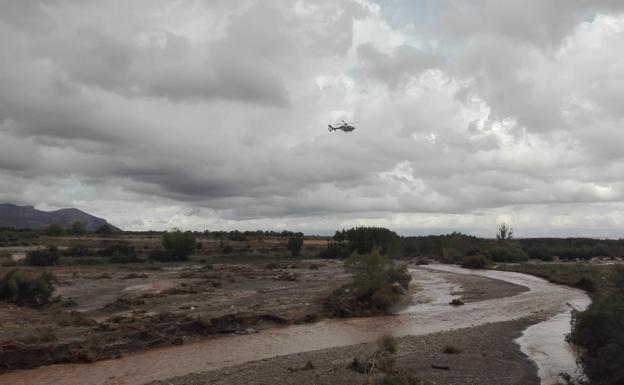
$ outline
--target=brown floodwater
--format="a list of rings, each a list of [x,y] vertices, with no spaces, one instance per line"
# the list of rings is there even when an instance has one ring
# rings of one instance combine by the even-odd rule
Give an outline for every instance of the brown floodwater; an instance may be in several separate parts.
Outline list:
[[[8,373],[0,376],[0,385],[82,385],[87,383],[94,385],[139,385],[150,381],[231,366],[251,361],[283,355],[373,341],[382,334],[389,333],[395,336],[421,335],[442,331],[516,319],[536,314],[548,317],[570,313],[569,304],[587,300],[585,294],[578,290],[552,284],[535,277],[518,273],[498,271],[473,271],[445,265],[432,265],[411,270],[414,282],[424,289],[416,294],[416,304],[393,316],[327,320],[312,324],[284,326],[265,330],[253,334],[217,337],[184,345],[151,350],[117,359],[85,364],[62,364]],[[527,287],[531,290],[513,296],[471,303],[459,307],[448,306],[451,293],[456,287],[446,281],[440,272],[477,275],[502,280]],[[531,334],[527,328],[528,341],[522,349],[533,359],[540,360],[540,355],[531,353],[540,351],[540,333]],[[537,361],[543,384],[548,384],[547,379],[542,376],[543,367],[555,364],[564,368],[571,367],[569,362],[561,364],[560,360],[570,360],[568,356],[549,357],[547,352],[548,360]],[[553,339],[563,340],[563,336],[569,329],[569,322],[566,326],[560,321],[541,331]]]

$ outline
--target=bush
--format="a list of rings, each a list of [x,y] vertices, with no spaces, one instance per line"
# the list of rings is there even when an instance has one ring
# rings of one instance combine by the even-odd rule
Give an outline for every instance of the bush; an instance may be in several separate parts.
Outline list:
[[[461,267],[471,269],[483,269],[487,267],[490,263],[489,259],[482,255],[473,255],[464,257],[461,263]]]
[[[165,250],[153,250],[149,255],[149,259],[162,262],[170,262],[185,261],[196,250],[196,241],[193,233],[190,231],[183,232],[177,228],[169,232],[165,232],[162,237],[162,244]]]
[[[65,232],[64,228],[59,224],[53,224],[46,226],[43,231],[45,235],[54,236],[59,236],[64,234]]]
[[[110,257],[109,262],[114,263],[133,263],[142,262],[142,260],[138,257],[137,252],[134,246],[127,242],[118,242],[98,251],[99,256]]]
[[[412,277],[408,272],[406,266],[396,266],[392,260],[376,251],[368,255],[359,255],[349,258],[344,265],[353,272],[353,282],[334,291],[326,303],[329,310],[335,316],[348,316],[368,314],[384,313],[400,301],[403,290],[407,288]]]
[[[84,224],[80,221],[74,221],[72,224],[70,229],[68,229],[68,232],[71,232],[71,234],[77,235],[86,233],[86,230]]]
[[[299,256],[301,251],[303,247],[303,236],[296,234],[298,235],[293,235],[289,237],[288,241],[287,248],[291,253],[293,257]]]
[[[575,313],[573,320],[573,329],[570,337],[571,341],[585,349],[581,360],[588,376],[592,380],[592,384],[603,385],[616,385],[624,383],[624,301],[621,296],[612,295],[597,298],[585,312]]]
[[[112,230],[110,226],[107,224],[102,224],[96,231],[96,233],[100,235],[108,235],[112,234]]]
[[[48,303],[54,290],[56,279],[52,273],[46,271],[37,273],[30,271],[17,269],[19,270],[11,270],[0,279],[0,300],[13,303],[22,306],[26,305],[33,306],[40,306]]]
[[[175,229],[170,232],[164,232],[162,239],[162,246],[168,251],[171,261],[182,261],[187,259],[196,249],[196,240],[194,234],[190,231],[183,232],[179,229]]]
[[[121,264],[128,263],[139,263],[144,261],[136,255],[114,255],[109,259],[110,263],[117,263]]]
[[[615,268],[610,280],[614,285],[607,294],[597,296],[586,311],[573,313],[572,331],[569,337],[570,341],[583,348],[584,352],[581,358],[585,371],[592,384],[601,385],[618,385],[624,383],[624,267]]]
[[[58,249],[52,245],[49,249],[45,250],[37,250],[29,252],[25,260],[25,264],[33,266],[51,266],[59,264],[59,256]]]
[[[528,260],[528,256],[526,252],[520,247],[516,244],[512,242],[508,241],[500,241],[493,244],[493,245],[486,249],[486,254],[492,261],[497,262],[517,262],[524,261]]]
[[[388,334],[384,334],[377,340],[377,344],[379,348],[379,350],[385,351],[392,354],[396,353],[398,349],[398,344],[396,340],[392,335]]]
[[[62,255],[68,257],[80,257],[84,256],[89,255],[91,251],[88,247],[80,245],[76,245],[68,248],[62,252]]]
[[[590,278],[583,276],[573,285],[573,286],[577,287],[588,292],[589,293],[595,293],[597,290],[597,286],[595,282]]]
[[[136,250],[134,246],[127,242],[119,242],[102,249],[97,253],[101,256],[110,257],[117,257],[122,256],[129,257],[136,256]]]

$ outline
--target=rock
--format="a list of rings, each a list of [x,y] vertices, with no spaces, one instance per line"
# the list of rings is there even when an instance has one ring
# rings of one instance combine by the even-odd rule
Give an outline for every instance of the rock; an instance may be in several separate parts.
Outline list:
[[[459,306],[464,305],[464,303],[461,299],[457,298],[456,298],[452,300],[451,300],[449,304],[453,306]]]

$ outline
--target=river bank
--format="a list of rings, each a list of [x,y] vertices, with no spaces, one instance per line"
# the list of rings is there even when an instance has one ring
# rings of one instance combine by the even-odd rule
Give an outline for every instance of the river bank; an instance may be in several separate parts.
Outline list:
[[[522,330],[535,322],[530,319],[522,319],[478,326],[420,336],[410,336],[398,338],[397,368],[410,373],[429,384],[447,385],[456,384],[476,385],[489,384],[524,385],[540,385],[535,364],[524,355],[514,341],[520,335]],[[153,382],[149,385],[275,385],[330,385],[363,384],[366,376],[348,367],[354,357],[363,357],[375,350],[375,343],[366,343],[351,346],[321,350],[271,358],[226,368]],[[446,354],[442,351],[448,346],[453,346],[461,351],[457,354]],[[432,368],[432,365],[448,367],[448,370]]]

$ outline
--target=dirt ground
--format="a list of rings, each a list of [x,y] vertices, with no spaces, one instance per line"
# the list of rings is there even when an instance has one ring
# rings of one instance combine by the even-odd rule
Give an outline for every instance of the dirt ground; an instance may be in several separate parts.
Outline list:
[[[488,279],[486,284],[484,284],[484,278],[479,276],[460,274],[455,274],[450,273],[443,275],[448,282],[458,285],[458,289],[451,294],[461,295],[461,300],[468,303],[506,297],[519,294],[530,290],[527,287],[514,284],[500,280]]]
[[[348,281],[348,275],[337,261],[299,260],[286,260],[281,262],[236,264],[197,264],[74,266],[55,267],[51,269],[60,281],[55,293],[61,300],[43,309],[35,309],[0,303],[0,371],[28,368],[54,363],[96,361],[156,347],[185,343],[197,338],[226,333],[252,333],[259,329],[281,324],[312,322],[323,315],[322,301],[333,290]]]
[[[539,385],[536,367],[526,356],[521,353],[519,347],[513,340],[534,321],[525,319],[491,324],[470,328],[455,330],[423,336],[409,336],[398,339],[398,351],[395,356],[398,369],[412,374],[427,384],[450,385],[454,384],[473,385],[495,384],[516,385]],[[377,346],[373,343],[368,343],[338,348],[328,349],[272,358],[223,369],[189,375],[151,383],[150,385],[324,385],[366,384],[367,376],[354,370],[350,366],[354,358],[362,359],[370,356]],[[457,348],[460,353],[448,354],[443,352],[449,345]],[[432,366],[443,367],[438,370]],[[380,372],[376,378],[382,377]]]

